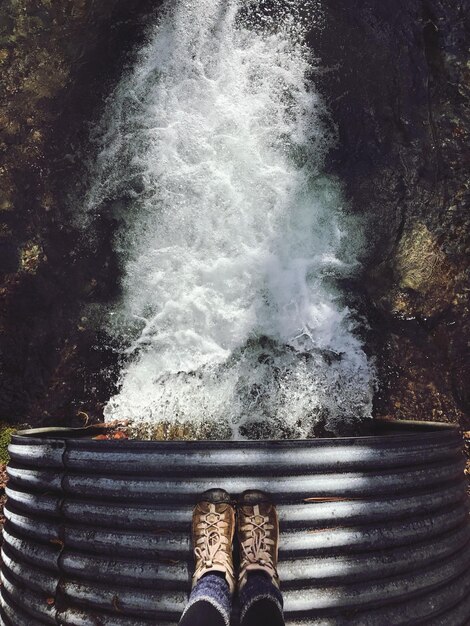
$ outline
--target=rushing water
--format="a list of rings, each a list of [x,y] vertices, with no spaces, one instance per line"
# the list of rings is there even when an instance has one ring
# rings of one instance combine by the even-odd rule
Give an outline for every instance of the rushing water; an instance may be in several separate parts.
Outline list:
[[[370,417],[373,370],[364,352],[356,321],[336,281],[356,270],[354,255],[360,244],[359,230],[343,211],[339,184],[320,173],[329,142],[323,106],[312,82],[312,59],[304,41],[304,17],[296,7],[311,8],[308,20],[320,18],[318,2],[243,2],[239,0],[181,0],[168,3],[131,71],[124,76],[111,98],[95,137],[100,147],[88,196],[88,212],[111,211],[121,225],[116,242],[124,269],[122,299],[110,317],[110,329],[123,343],[127,357],[118,393],[106,406],[106,418],[127,418],[150,427],[159,422],[190,422],[196,430],[211,425],[216,433],[232,436],[307,436],[320,421],[334,432],[347,420]]]

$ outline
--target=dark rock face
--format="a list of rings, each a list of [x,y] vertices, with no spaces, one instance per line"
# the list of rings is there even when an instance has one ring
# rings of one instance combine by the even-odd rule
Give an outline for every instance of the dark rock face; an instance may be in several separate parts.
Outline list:
[[[328,2],[327,26],[320,40],[322,62],[332,69],[323,75],[322,83],[339,130],[339,145],[329,164],[345,183],[347,194],[354,211],[365,216],[369,250],[364,256],[366,270],[362,280],[374,338],[372,347],[377,357],[380,385],[376,400],[376,414],[411,419],[443,419],[467,424],[470,406],[470,353],[469,288],[470,218],[468,212],[470,197],[468,173],[470,120],[469,114],[470,66],[468,54],[470,6],[465,2],[399,0],[378,2],[367,0]]]
[[[84,305],[95,300],[106,301],[116,289],[116,274],[108,229],[105,224],[95,224],[98,237],[87,247],[71,223],[67,210],[68,195],[72,195],[81,170],[79,147],[88,132],[87,124],[121,70],[126,54],[143,36],[146,14],[159,4],[148,0],[77,0],[65,3],[40,0],[7,0],[0,5],[0,166],[0,338],[1,360],[0,419],[37,424],[51,422],[73,423],[81,409],[91,412],[92,419],[99,417],[101,404],[110,395],[113,381],[102,377],[101,371],[117,359],[111,350],[97,347],[106,343],[88,325],[81,312]]]
[[[338,127],[339,145],[330,158],[329,168],[343,180],[352,211],[365,217],[368,244],[363,277],[350,287],[360,293],[371,325],[370,352],[376,356],[380,382],[375,414],[403,418],[460,420],[468,430],[470,375],[469,191],[468,166],[470,63],[468,57],[469,3],[432,0],[325,0],[326,18],[323,32],[312,32],[312,44],[322,60],[321,86]],[[118,356],[83,314],[89,304],[111,302],[118,292],[119,274],[111,243],[113,224],[100,217],[93,226],[94,235],[87,243],[72,225],[68,205],[71,196],[78,197],[83,170],[79,148],[86,140],[87,126],[122,69],[127,53],[144,37],[146,16],[159,4],[148,0],[80,0],[64,3],[41,0],[7,0],[0,6],[0,229],[0,340],[1,356],[0,420],[73,424],[84,411],[93,419],[100,419],[102,406],[113,390]]]

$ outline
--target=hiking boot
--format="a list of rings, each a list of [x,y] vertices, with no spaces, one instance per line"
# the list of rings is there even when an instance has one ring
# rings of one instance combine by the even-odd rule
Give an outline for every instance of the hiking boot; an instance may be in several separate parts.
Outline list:
[[[278,553],[279,526],[277,512],[268,495],[260,490],[250,490],[243,493],[239,500],[237,509],[238,515],[237,529],[240,546],[240,558],[239,589],[242,589],[246,582],[248,573],[253,570],[266,573],[279,589],[279,579],[277,571]]]
[[[225,577],[233,594],[235,587],[235,581],[232,557],[232,544],[235,527],[235,512],[229,495],[224,489],[210,489],[203,493],[193,512],[192,525],[192,537],[195,561],[195,571],[193,577],[193,587],[203,575],[212,572],[221,572]]]

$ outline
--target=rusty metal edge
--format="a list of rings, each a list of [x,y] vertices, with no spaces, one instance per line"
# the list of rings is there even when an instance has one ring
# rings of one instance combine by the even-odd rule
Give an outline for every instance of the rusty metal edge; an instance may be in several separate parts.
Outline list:
[[[401,430],[400,436],[414,435],[417,431],[423,434],[429,434],[447,431],[453,431],[460,432],[460,427],[455,424],[439,422],[412,420],[396,420],[387,418],[373,419],[373,427],[380,431],[376,434],[353,437],[321,438],[315,441],[340,441],[345,442],[351,440],[373,440],[389,434]],[[22,437],[43,439],[44,438],[75,438],[79,439],[101,433],[107,429],[105,424],[74,428],[66,427],[49,427],[26,429],[17,432],[13,435],[13,439]],[[173,444],[184,443],[196,443],[200,441],[213,444],[233,445],[241,442],[230,440],[201,439],[196,441],[182,441],[160,442]],[[312,439],[284,440],[246,440],[241,443],[247,444],[251,442],[256,445],[263,441],[274,443],[286,441],[291,442],[297,441],[301,442],[312,441]],[[147,440],[129,440],[129,442],[144,443]],[[409,434],[402,431],[410,431]],[[110,442],[101,441],[106,444]]]

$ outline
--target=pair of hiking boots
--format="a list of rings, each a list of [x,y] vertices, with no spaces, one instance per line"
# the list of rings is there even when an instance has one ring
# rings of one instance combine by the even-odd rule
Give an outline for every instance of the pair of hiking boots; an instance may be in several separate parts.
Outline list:
[[[277,571],[279,527],[277,512],[266,493],[258,490],[245,491],[234,505],[230,496],[224,489],[211,489],[203,493],[193,512],[192,533],[195,561],[195,572],[193,578],[193,586],[206,574],[213,572],[223,573],[232,594],[235,590],[236,582],[232,551],[232,545],[236,528],[240,549],[240,565],[238,575],[238,589],[241,590],[246,583],[248,573],[253,571],[264,572],[279,589],[279,579]]]

